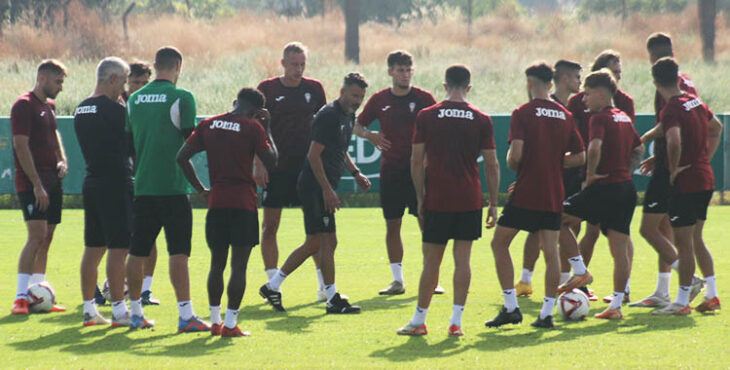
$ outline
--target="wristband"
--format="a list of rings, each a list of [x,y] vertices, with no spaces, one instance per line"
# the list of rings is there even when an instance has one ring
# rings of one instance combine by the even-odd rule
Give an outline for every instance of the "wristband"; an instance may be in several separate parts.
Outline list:
[[[360,173],[359,169],[355,169],[355,170],[351,172],[351,175],[354,177],[360,174]]]

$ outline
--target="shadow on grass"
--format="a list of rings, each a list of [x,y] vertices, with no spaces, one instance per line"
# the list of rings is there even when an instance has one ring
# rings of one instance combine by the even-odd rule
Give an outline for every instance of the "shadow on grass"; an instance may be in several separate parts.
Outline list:
[[[460,337],[448,337],[442,341],[430,346],[423,337],[409,337],[407,341],[400,345],[379,350],[372,352],[368,357],[384,358],[394,362],[404,362],[422,359],[423,358],[435,358],[458,355],[470,349],[470,346],[460,346]]]
[[[352,303],[361,306],[364,312],[383,310],[387,310],[400,309],[404,306],[413,304],[417,300],[417,296],[406,297],[398,296],[379,295],[366,300],[352,301]]]
[[[18,315],[8,314],[0,319],[0,326],[5,325],[11,324],[22,323],[28,321],[30,315]]]

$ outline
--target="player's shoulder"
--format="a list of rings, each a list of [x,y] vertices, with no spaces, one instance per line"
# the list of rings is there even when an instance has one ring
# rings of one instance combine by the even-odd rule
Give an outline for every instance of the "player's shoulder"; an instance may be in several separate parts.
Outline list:
[[[301,77],[301,82],[304,86],[312,88],[321,89],[319,88],[323,89],[323,85],[321,81],[317,79],[308,77]]]
[[[621,89],[617,89],[615,95],[614,94],[614,99],[619,99],[633,102],[633,98],[626,92]]]
[[[420,110],[419,115],[420,116],[425,116],[433,114],[437,114],[440,109],[445,109],[447,101],[442,101],[434,104],[428,107],[426,107]]]
[[[174,89],[175,94],[180,98],[187,99],[193,99],[194,101],[194,96],[192,92],[186,89],[181,87],[175,86]]]
[[[433,100],[434,99],[433,94],[429,91],[420,87],[416,86],[412,86],[412,90],[414,94],[415,95],[419,98],[424,98]]]
[[[32,99],[34,98],[31,96],[32,92],[27,92],[25,93],[20,95],[16,100],[13,105],[13,110],[17,107],[26,108],[31,107],[33,104]]]
[[[258,89],[264,89],[269,88],[275,84],[276,83],[277,83],[280,77],[276,76],[268,78],[267,78],[261,81],[258,85]]]
[[[370,99],[381,99],[385,97],[389,96],[390,92],[390,88],[385,88],[376,92],[372,95]]]

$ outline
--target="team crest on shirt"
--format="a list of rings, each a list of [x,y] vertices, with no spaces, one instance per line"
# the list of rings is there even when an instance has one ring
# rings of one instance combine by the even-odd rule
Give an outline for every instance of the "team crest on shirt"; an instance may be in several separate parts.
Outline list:
[[[328,227],[330,222],[330,218],[328,216],[324,216],[326,217],[323,217],[323,222],[325,227]]]
[[[304,95],[305,98],[307,103],[309,103],[311,100],[311,94],[308,92],[307,91]]]
[[[416,107],[416,103],[414,102],[410,102],[409,105],[410,112],[413,113]]]

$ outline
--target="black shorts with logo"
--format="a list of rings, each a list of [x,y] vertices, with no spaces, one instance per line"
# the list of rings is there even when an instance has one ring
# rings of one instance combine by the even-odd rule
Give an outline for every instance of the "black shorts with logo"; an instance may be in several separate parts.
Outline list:
[[[166,196],[136,196],[133,201],[133,211],[134,217],[132,241],[129,254],[139,257],[148,257],[161,229],[164,229],[168,253],[172,255],[183,254],[190,257],[192,230],[192,211],[188,195],[170,195]]]
[[[604,235],[610,229],[625,234],[630,235],[630,227],[637,201],[636,191],[632,180],[618,183],[604,184],[594,184],[565,200],[564,209],[565,213],[585,220],[594,225],[599,224]]]
[[[526,231],[531,232],[542,230],[548,230],[559,231],[561,226],[562,217],[561,213],[547,212],[530,210],[513,206],[510,201],[503,208],[497,223],[500,226]]]
[[[387,220],[402,218],[407,207],[411,215],[417,216],[418,208],[416,195],[410,172],[411,171],[395,174],[383,174],[381,171],[380,186],[380,201],[384,217]]]
[[[297,181],[300,171],[287,171],[283,172],[275,172],[269,174],[269,182],[266,189],[262,190],[262,206],[268,208],[273,208],[296,207],[302,204],[297,191]]]
[[[63,198],[63,192],[62,187],[59,185],[50,189],[45,189],[49,198],[49,203],[46,210],[42,211],[36,207],[35,203],[36,199],[33,190],[32,190],[17,193],[23,214],[24,221],[46,220],[48,224],[55,225],[61,223],[61,218]]]
[[[234,209],[227,208],[223,209],[209,209],[206,218],[206,239],[208,246],[212,249],[234,247],[253,247],[259,243],[259,233],[258,212],[242,209]]]
[[[650,178],[647,189],[645,193],[643,204],[643,213],[652,214],[663,214],[668,212],[668,208],[669,198],[671,194],[671,188],[668,171],[662,170],[654,173]]]
[[[300,187],[298,189],[299,196],[302,202],[302,208],[304,219],[305,233],[308,235],[314,235],[320,233],[336,233],[335,214],[329,213],[325,210],[322,192],[318,187],[308,187],[304,188]]]
[[[482,209],[464,212],[437,212],[425,210],[424,215],[422,242],[426,243],[441,244],[446,244],[450,239],[468,241],[473,241],[479,239],[482,233]]]
[[[85,247],[129,248],[131,239],[133,219],[132,201],[133,197],[133,184],[108,186],[91,185],[85,183],[83,187],[84,225]]]
[[[669,216],[672,227],[682,227],[695,225],[698,220],[706,221],[708,208],[713,195],[713,190],[707,191],[688,193],[675,193],[670,196],[669,201]]]

